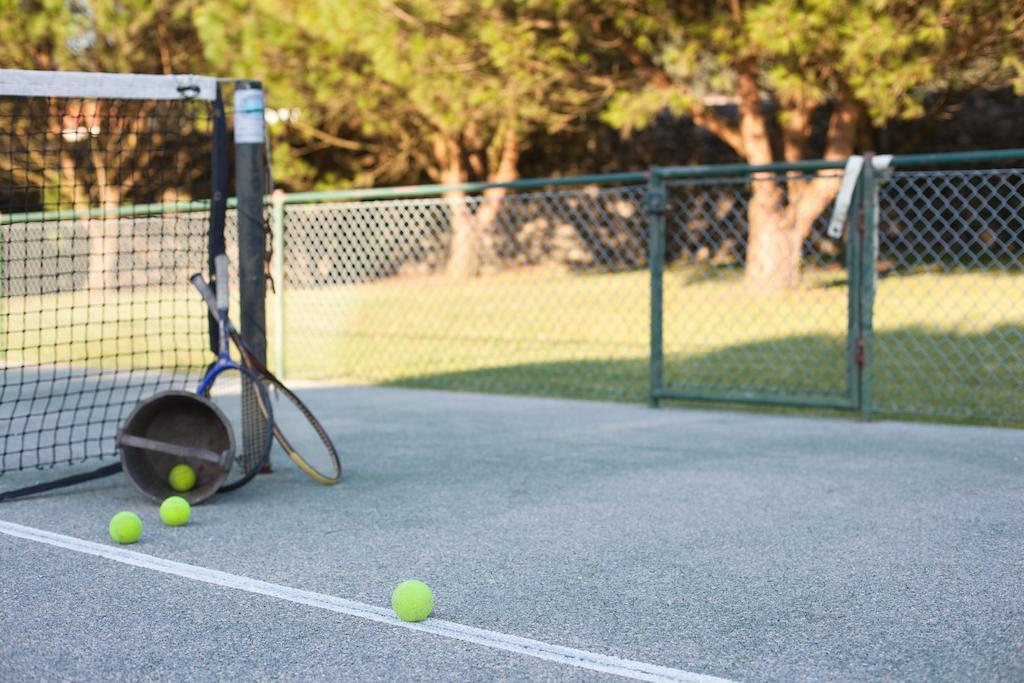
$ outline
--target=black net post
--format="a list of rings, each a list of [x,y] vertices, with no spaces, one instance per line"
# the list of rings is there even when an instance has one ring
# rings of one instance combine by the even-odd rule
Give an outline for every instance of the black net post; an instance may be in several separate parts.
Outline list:
[[[211,204],[208,240],[208,271],[211,281],[215,276],[215,256],[226,253],[225,225],[228,196],[230,192],[229,151],[230,145],[224,104],[219,84],[211,109],[213,124],[213,134],[211,156]],[[215,353],[219,350],[218,327],[212,312],[209,317],[210,350]]]
[[[241,334],[262,363],[266,364],[266,329],[265,306],[266,284],[264,269],[265,241],[264,218],[264,196],[265,160],[264,93],[258,81],[241,81],[236,83],[234,99],[234,122],[238,240],[238,266]],[[257,418],[254,422],[247,419],[243,429],[243,441],[260,442],[267,425]],[[248,396],[243,392],[243,404],[255,405],[256,396]],[[245,409],[245,415],[258,415],[258,411]]]

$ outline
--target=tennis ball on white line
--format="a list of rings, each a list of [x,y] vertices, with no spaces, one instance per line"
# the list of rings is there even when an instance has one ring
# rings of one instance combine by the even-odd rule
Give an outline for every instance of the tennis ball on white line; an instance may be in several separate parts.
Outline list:
[[[408,622],[417,622],[422,621],[430,615],[434,605],[434,598],[430,587],[422,581],[416,580],[408,580],[399,584],[392,592],[391,601],[393,609],[399,618]]]
[[[108,528],[110,536],[115,542],[122,544],[130,544],[136,542],[141,535],[142,527],[142,522],[138,515],[129,511],[123,511],[114,515],[111,520]]]
[[[191,513],[191,509],[189,504],[184,498],[177,496],[172,496],[165,499],[160,506],[160,518],[169,526],[181,526],[189,521]]]
[[[183,492],[191,490],[195,486],[196,480],[196,473],[191,467],[185,464],[179,464],[172,468],[169,474],[168,480],[171,487],[176,491]]]

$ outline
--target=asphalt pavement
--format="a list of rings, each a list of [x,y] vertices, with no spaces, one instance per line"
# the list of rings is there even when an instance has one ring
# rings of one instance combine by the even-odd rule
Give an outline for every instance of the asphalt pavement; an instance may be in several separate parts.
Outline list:
[[[324,422],[342,454],[346,478],[334,488],[315,484],[277,451],[274,473],[196,507],[189,525],[169,529],[122,475],[0,506],[0,680],[620,680],[625,677],[677,680],[713,676],[734,680],[1024,680],[1024,431],[851,420],[380,388],[309,387],[299,391]],[[437,596],[432,629],[416,630],[385,619],[391,587],[410,577],[429,582]],[[116,547],[106,534],[107,521],[123,508],[138,511],[145,525],[140,543]],[[67,472],[56,470],[0,476],[2,490]]]

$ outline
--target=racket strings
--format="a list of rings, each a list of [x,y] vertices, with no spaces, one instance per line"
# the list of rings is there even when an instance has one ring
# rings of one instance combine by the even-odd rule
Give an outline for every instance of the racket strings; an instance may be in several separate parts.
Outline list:
[[[246,375],[241,375],[241,415],[239,424],[241,425],[241,447],[236,459],[246,473],[255,470],[269,470],[269,465],[264,452],[270,439],[270,427],[264,402],[272,405],[272,401],[266,396],[266,392],[260,393],[259,383]]]
[[[322,483],[328,484],[335,483],[341,476],[341,464],[335,448],[328,434],[307,406],[290,390],[275,379],[265,377],[261,378],[273,397],[272,401],[275,415],[274,427],[275,435],[279,444],[288,456],[309,476]]]
[[[272,444],[270,423],[272,419],[272,405],[263,386],[255,375],[244,369],[226,369],[219,374],[209,389],[208,396],[222,411],[231,425],[235,439],[235,460],[228,486],[240,485],[257,473],[269,462],[269,454]]]

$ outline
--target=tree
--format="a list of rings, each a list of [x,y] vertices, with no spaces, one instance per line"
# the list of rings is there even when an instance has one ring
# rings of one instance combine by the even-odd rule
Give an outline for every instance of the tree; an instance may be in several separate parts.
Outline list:
[[[561,4],[531,1],[467,0],[353,0],[344,4],[316,3],[295,8],[283,0],[227,0],[205,4],[196,10],[196,23],[206,40],[208,57],[226,69],[260,74],[267,82],[270,102],[300,109],[300,119],[286,123],[289,154],[301,157],[326,148],[345,150],[360,184],[422,173],[436,182],[455,185],[474,180],[505,182],[518,178],[518,159],[533,132],[564,130],[594,108],[595,99],[604,89],[603,80],[590,74],[590,56],[565,38],[556,15]],[[473,276],[479,268],[486,238],[505,190],[492,188],[474,214],[461,191],[447,192],[452,228],[448,273],[457,278]],[[268,38],[237,53],[216,47],[213,36],[233,46],[255,32]]]
[[[671,3],[656,1],[609,3],[600,29],[619,45],[635,68],[633,81],[617,93],[607,109],[606,120],[623,129],[645,125],[655,112],[667,108],[679,115],[687,115],[727,143],[739,156],[752,164],[767,164],[779,158],[793,162],[808,157],[812,114],[826,104],[830,109],[825,146],[813,154],[832,160],[844,159],[858,148],[858,132],[893,118],[920,116],[926,96],[937,91],[1012,79],[1020,86],[1024,73],[1020,56],[1022,28],[1021,6],[1018,0],[907,2],[900,0],[730,0],[724,3]],[[754,178],[751,190],[745,280],[753,291],[766,292],[797,287],[802,247],[815,219],[833,199],[839,179],[822,175],[808,180],[791,173],[783,185],[764,175]],[[704,94],[730,92],[737,102],[738,120],[731,120],[705,103]],[[773,122],[779,126],[781,143],[774,139]],[[662,21],[651,31],[651,21],[659,16]]]

